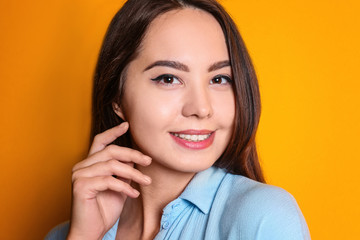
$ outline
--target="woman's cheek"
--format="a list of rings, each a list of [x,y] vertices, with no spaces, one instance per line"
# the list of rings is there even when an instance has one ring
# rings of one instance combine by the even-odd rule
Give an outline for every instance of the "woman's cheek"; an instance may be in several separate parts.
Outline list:
[[[147,94],[145,95],[139,96],[132,98],[135,100],[130,107],[128,113],[128,122],[129,120],[131,134],[135,142],[139,147],[143,146],[144,147],[154,145],[159,139],[164,137],[164,132],[165,134],[175,125],[174,121],[178,118],[177,109],[176,103],[169,93],[166,97],[162,94]]]
[[[218,123],[221,127],[228,128],[232,128],[234,124],[235,118],[235,99],[234,94],[232,90],[228,90],[230,91],[222,92],[218,92],[212,96],[212,105],[214,113],[214,117],[217,118]]]

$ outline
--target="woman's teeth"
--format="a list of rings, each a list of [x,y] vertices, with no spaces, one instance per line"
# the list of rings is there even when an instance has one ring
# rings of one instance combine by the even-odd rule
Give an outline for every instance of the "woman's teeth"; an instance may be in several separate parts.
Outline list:
[[[173,133],[173,135],[182,139],[184,139],[188,141],[197,142],[202,141],[210,137],[211,134],[198,135],[194,135],[182,134]]]

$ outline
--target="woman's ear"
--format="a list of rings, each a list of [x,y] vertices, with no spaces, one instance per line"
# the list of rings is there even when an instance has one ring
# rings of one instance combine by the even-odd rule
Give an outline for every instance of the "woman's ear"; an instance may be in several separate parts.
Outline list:
[[[116,103],[112,103],[112,106],[114,111],[122,120],[126,121],[125,116],[120,106]]]

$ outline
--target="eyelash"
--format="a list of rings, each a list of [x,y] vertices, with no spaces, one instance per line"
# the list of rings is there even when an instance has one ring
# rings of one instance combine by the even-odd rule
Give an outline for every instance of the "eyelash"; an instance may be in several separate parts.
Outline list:
[[[219,85],[232,84],[233,80],[231,79],[232,78],[226,75],[218,75],[216,76],[215,77],[211,79],[211,81],[215,81],[214,80],[219,78],[221,79],[225,79],[227,83],[219,83]]]
[[[175,83],[178,84],[180,84],[180,81],[176,76],[169,74],[162,74],[155,78],[151,79],[152,81],[157,82],[161,84],[168,85],[174,85],[174,79],[176,79],[179,83]],[[212,83],[216,85],[216,84],[223,85],[228,84],[232,84],[233,81],[229,76],[225,75],[216,75],[216,76],[212,78],[210,82],[212,82],[216,79],[225,79],[226,81],[226,83]],[[172,80],[169,82],[165,82],[166,78],[168,81],[171,77]]]
[[[173,85],[174,79],[175,79],[180,82],[180,80],[176,77],[174,75],[168,74],[163,74],[159,76],[150,80],[157,82],[161,84],[168,85]],[[170,82],[165,82],[166,78],[168,81],[170,77],[173,80]],[[179,84],[178,82],[177,84]]]

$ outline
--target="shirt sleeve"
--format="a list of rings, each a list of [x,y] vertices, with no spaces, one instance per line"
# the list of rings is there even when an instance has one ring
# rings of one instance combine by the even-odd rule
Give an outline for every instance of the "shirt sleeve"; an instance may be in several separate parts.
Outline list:
[[[66,240],[67,236],[69,232],[69,225],[70,227],[69,221],[67,221],[65,222],[60,224],[55,227],[48,233],[44,239],[45,240]],[[118,219],[112,228],[107,232],[103,238],[103,240],[114,240],[116,236],[119,219]]]
[[[46,235],[45,240],[66,240],[67,234],[68,236],[69,228],[69,223],[68,221],[58,225],[55,227]]]
[[[280,188],[275,188],[275,190],[270,191],[267,196],[263,196],[269,198],[266,202],[267,210],[261,219],[260,223],[257,228],[256,239],[260,240],[264,239],[291,240],[310,240],[310,236],[307,224],[301,211],[296,201],[293,196],[284,190]]]
[[[239,239],[243,240],[247,239],[264,240],[310,240],[310,234],[304,217],[296,201],[293,196],[282,188],[264,184],[259,184],[249,189],[236,199],[234,197],[229,204],[232,206],[232,211],[227,213],[232,217],[226,219],[232,221],[229,234],[231,237],[227,239]]]

